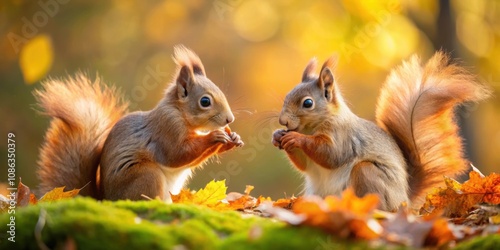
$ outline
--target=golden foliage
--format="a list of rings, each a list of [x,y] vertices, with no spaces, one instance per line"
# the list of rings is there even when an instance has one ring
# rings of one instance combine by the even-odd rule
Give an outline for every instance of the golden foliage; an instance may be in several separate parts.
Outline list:
[[[21,49],[19,61],[23,76],[26,83],[32,84],[38,81],[47,74],[51,67],[53,62],[53,54],[52,43],[50,37],[42,34],[35,37],[26,43]]]

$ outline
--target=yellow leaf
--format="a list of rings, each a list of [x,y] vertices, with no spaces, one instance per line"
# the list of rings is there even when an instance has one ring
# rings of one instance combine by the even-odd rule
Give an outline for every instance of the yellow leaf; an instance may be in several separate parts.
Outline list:
[[[225,180],[220,181],[216,181],[212,180],[211,182],[207,184],[205,188],[203,188],[196,192],[193,201],[196,204],[211,206],[217,205],[221,200],[225,199],[227,187],[225,185]]]
[[[445,176],[444,179],[446,187],[447,187],[452,190],[458,193],[460,193],[461,192],[462,184],[455,180],[455,179]]]
[[[54,189],[46,193],[39,201],[40,202],[50,201],[54,201],[69,198],[71,198],[79,194],[80,189],[74,189],[70,191],[64,192],[64,188],[66,187],[57,187],[59,188],[54,188]]]
[[[499,225],[500,223],[500,214],[498,215],[497,215],[489,217],[489,221],[491,225],[492,224]]]
[[[53,62],[53,52],[51,40],[49,36],[45,35],[38,35],[26,43],[22,48],[20,54],[20,65],[23,76],[26,83],[32,84],[44,77],[51,67]]]
[[[178,195],[171,195],[173,203],[192,204],[201,205],[212,208],[218,210],[225,210],[230,209],[229,204],[220,202],[226,198],[226,192],[227,188],[225,185],[225,180],[220,181],[212,181],[206,185],[206,187],[201,189],[196,192],[193,192],[188,189],[182,189]]]

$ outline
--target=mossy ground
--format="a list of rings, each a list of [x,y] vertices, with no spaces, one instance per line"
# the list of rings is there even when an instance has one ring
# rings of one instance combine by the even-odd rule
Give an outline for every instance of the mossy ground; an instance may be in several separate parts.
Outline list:
[[[74,241],[77,249],[235,249],[361,249],[374,248],[367,243],[347,241],[333,238],[316,229],[305,227],[292,227],[271,219],[242,215],[233,211],[220,212],[193,205],[171,204],[167,205],[159,201],[142,201],[138,202],[126,201],[111,202],[107,201],[101,202],[88,198],[79,197],[71,199],[21,208],[16,211],[16,243],[8,241],[5,233],[7,229],[5,225],[9,222],[10,214],[0,214],[0,223],[4,229],[0,234],[0,249],[39,249],[35,235],[36,225],[42,210],[46,211],[45,225],[41,231],[43,243],[51,249],[61,248],[69,240]],[[480,246],[498,246],[500,242],[500,235],[485,239],[468,242],[461,245],[462,249],[474,249]]]

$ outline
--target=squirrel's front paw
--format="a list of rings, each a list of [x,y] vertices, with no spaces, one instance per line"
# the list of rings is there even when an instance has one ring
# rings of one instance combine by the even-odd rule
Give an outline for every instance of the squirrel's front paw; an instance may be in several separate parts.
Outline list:
[[[235,144],[237,147],[241,147],[244,146],[244,142],[241,139],[240,135],[236,134],[238,133],[232,132],[230,134],[229,132],[230,139],[231,137],[231,142]]]
[[[296,148],[300,148],[301,147],[303,143],[304,135],[301,134],[293,131],[288,131],[290,132],[285,132],[285,133],[281,138],[281,148],[282,148],[286,151],[290,151]]]
[[[232,142],[232,138],[224,131],[219,130],[215,130],[210,133],[212,137],[212,139],[214,143],[218,143],[227,144],[228,142]]]
[[[277,129],[279,130],[274,131],[272,138],[272,144],[276,147],[280,148],[278,149],[283,149],[281,144],[282,142],[282,137],[286,134],[286,130],[282,129]]]

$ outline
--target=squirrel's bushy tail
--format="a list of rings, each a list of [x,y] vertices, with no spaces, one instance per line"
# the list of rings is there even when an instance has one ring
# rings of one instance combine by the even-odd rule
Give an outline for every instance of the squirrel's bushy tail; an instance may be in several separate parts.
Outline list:
[[[46,133],[44,143],[40,151],[38,174],[41,182],[40,192],[45,193],[56,187],[64,186],[69,189],[86,187],[79,194],[97,197],[96,175],[103,145],[111,129],[128,108],[117,95],[114,88],[110,88],[101,83],[99,78],[92,82],[82,73],[75,76],[60,80],[49,80],[43,84],[43,90],[36,90],[34,94],[42,113],[53,118]]]
[[[378,100],[376,118],[378,124],[393,136],[403,153],[408,163],[410,194],[410,199],[414,201],[422,197],[430,188],[443,183],[443,175],[452,177],[464,172],[469,168],[468,161],[464,159],[462,142],[455,120],[454,107],[465,102],[475,102],[487,98],[490,94],[489,89],[478,83],[474,76],[461,67],[453,64],[445,53],[437,52],[423,67],[419,59],[416,55],[391,72],[385,83]]]

